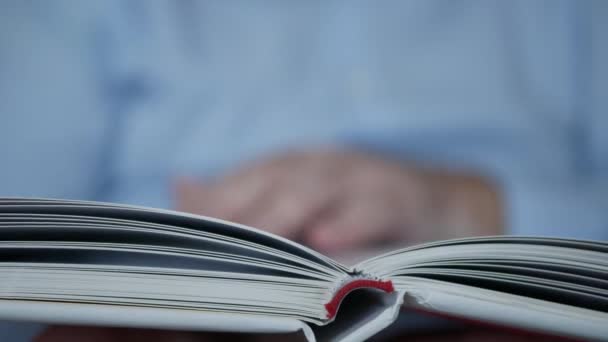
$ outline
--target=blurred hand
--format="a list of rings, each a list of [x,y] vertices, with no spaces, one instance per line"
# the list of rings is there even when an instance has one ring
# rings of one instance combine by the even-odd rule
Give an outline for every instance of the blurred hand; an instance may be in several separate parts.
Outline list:
[[[499,234],[501,230],[500,206],[497,194],[489,183],[476,176],[419,168],[367,154],[333,150],[314,150],[288,153],[248,163],[222,178],[209,183],[179,178],[176,184],[176,198],[178,210],[220,218],[259,228],[301,242],[321,251],[330,253],[390,241],[416,242],[464,236]]]

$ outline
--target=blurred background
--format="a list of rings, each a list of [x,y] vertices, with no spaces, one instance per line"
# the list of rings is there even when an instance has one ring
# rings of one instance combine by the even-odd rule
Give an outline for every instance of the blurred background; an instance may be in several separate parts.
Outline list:
[[[465,236],[507,234],[540,235],[606,240],[608,236],[608,28],[608,3],[601,1],[194,1],[35,1],[0,0],[0,196],[29,196],[108,201],[175,209],[232,220],[265,229],[333,255],[356,254],[371,248]],[[26,336],[31,327],[7,325],[17,339],[19,329]]]

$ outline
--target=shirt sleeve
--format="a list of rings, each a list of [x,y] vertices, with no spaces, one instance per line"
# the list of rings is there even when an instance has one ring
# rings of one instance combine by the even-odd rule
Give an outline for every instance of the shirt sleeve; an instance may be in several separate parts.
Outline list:
[[[455,106],[450,109],[452,114],[429,125],[411,128],[416,121],[411,121],[401,132],[397,126],[392,130],[355,136],[350,142],[356,146],[396,157],[446,168],[472,171],[493,180],[501,194],[508,234],[547,236],[608,240],[608,134],[607,98],[608,76],[605,60],[608,56],[604,35],[607,25],[601,18],[608,7],[601,2],[597,2],[594,9],[575,3],[567,3],[559,15],[551,16],[565,19],[551,26],[549,20],[542,21],[549,27],[541,32],[535,30],[533,25],[516,24],[526,15],[515,15],[506,23],[505,32],[520,32],[509,37],[521,50],[518,59],[513,56],[505,56],[502,66],[508,75],[520,75],[529,82],[528,87],[537,91],[521,98],[514,96],[520,104],[507,110],[497,106],[490,111],[477,113]],[[544,97],[545,106],[551,110],[540,110],[534,96],[550,93],[554,95]],[[556,45],[549,49],[543,42],[554,41]],[[528,88],[520,85],[514,92],[518,94]],[[524,68],[513,68],[516,59]],[[396,108],[392,116],[399,115]],[[444,101],[438,96],[437,102]]]
[[[608,240],[608,184],[599,180],[580,184],[573,182],[567,183],[563,182],[557,183],[519,179],[506,179],[502,187],[506,216],[510,234],[519,235],[534,235],[603,240]]]

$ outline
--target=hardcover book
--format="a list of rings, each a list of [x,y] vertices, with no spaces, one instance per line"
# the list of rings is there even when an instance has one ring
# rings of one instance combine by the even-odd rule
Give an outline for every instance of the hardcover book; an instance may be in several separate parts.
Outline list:
[[[301,331],[309,341],[322,340],[359,341],[372,336],[395,321],[403,306],[436,314],[558,336],[599,340],[608,338],[608,244],[602,242],[533,237],[484,237],[443,241],[405,248],[372,258],[352,266],[346,266],[302,245],[257,229],[217,219],[164,210],[105,203],[46,199],[0,198],[0,319],[66,324],[165,328],[187,330],[279,333]]]

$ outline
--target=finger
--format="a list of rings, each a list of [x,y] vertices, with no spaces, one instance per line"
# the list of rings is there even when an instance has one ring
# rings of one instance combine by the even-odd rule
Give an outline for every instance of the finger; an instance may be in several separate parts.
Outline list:
[[[305,241],[313,248],[329,253],[343,252],[348,250],[372,245],[392,238],[392,234],[396,229],[395,227],[398,223],[393,214],[383,208],[372,200],[352,198],[345,201],[341,207],[333,211],[325,217],[314,223],[310,230],[305,237]]]
[[[335,163],[330,160],[321,159],[314,154],[296,153],[291,155],[281,156],[275,159],[275,173],[273,185],[261,200],[256,210],[248,211],[246,217],[241,217],[242,222],[291,239],[301,239],[301,233],[310,223],[318,218],[329,206],[333,205],[342,185],[341,179],[336,179],[332,171],[335,167]]]
[[[251,225],[257,225],[258,220],[251,217],[263,211],[267,199],[272,198],[272,193],[276,193],[277,184],[281,184],[283,179],[289,177],[296,179],[294,175],[298,174],[304,176],[311,174],[315,171],[316,163],[310,163],[315,158],[305,153],[292,152],[276,155],[270,158],[263,158],[239,168],[237,171],[212,186],[210,194],[211,200],[205,203],[205,211],[208,215],[218,217]]]
[[[337,187],[322,180],[314,182],[307,182],[286,177],[283,182],[275,186],[270,193],[265,196],[259,210],[251,211],[248,217],[243,218],[243,222],[254,227],[260,228],[275,234],[292,239],[297,239],[301,231],[314,221],[333,204],[338,192]]]
[[[210,187],[204,210],[208,215],[242,223],[244,218],[246,218],[248,213],[256,210],[262,202],[262,198],[271,191],[274,183],[281,173],[279,167],[273,163],[265,163],[255,166],[242,168],[233,174],[224,178]]]

